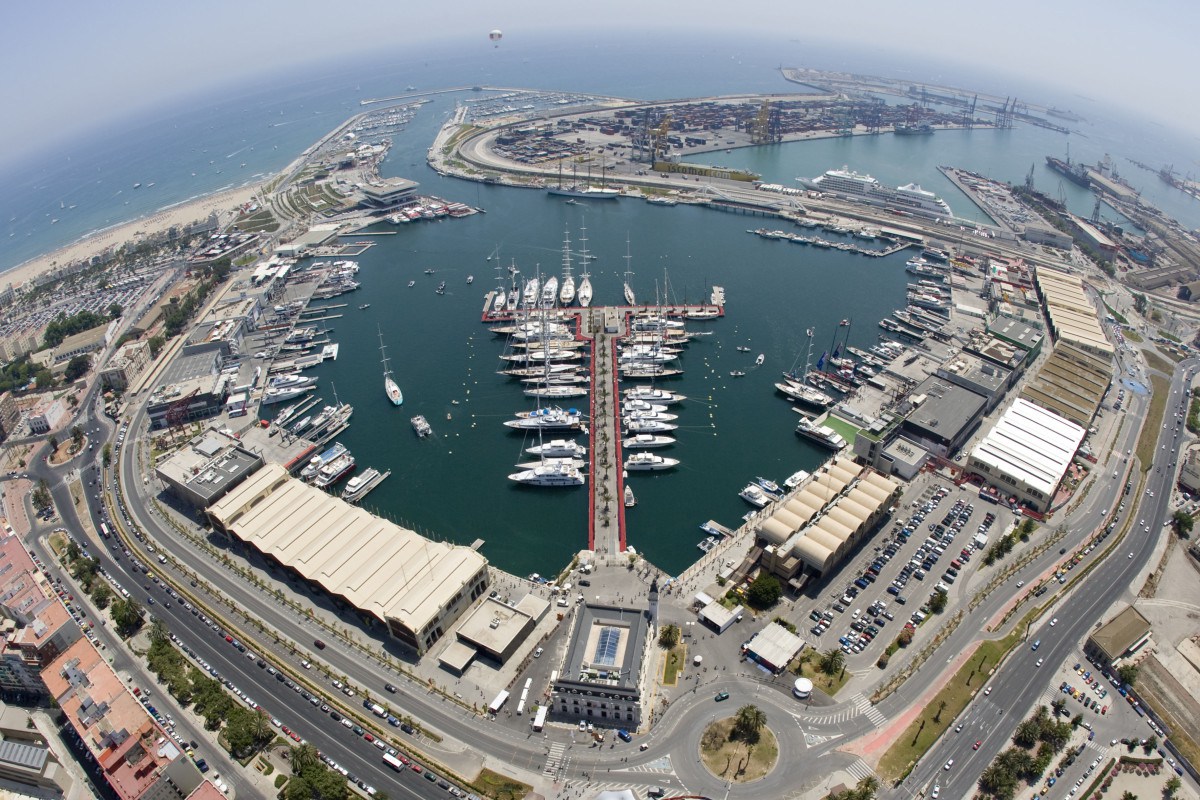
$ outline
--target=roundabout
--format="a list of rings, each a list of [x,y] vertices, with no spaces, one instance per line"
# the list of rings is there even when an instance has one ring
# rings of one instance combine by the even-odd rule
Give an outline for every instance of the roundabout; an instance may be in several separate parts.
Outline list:
[[[742,706],[735,715],[711,722],[700,735],[700,754],[703,765],[714,778],[735,783],[749,783],[762,779],[773,771],[779,760],[779,747],[777,738],[766,724],[766,713],[753,705]]]

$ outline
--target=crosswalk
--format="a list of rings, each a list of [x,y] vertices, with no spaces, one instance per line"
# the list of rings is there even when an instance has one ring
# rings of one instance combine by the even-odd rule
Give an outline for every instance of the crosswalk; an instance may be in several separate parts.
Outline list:
[[[815,714],[795,715],[802,723],[815,726],[832,726],[849,721],[861,715],[866,717],[875,727],[880,727],[888,720],[863,694],[859,693],[850,698],[848,703],[843,705],[837,711],[824,714]]]
[[[675,774],[669,756],[665,756],[645,764],[629,767],[627,771],[636,772],[647,772],[663,774]]]
[[[860,757],[845,770],[850,773],[856,779],[860,780],[874,775],[874,772]]]
[[[864,715],[876,727],[881,727],[886,721],[886,717],[862,694],[860,693],[851,698],[857,710]]]
[[[544,775],[551,776],[555,775],[562,764],[567,747],[566,743],[557,742],[550,745],[545,765],[542,771]]]

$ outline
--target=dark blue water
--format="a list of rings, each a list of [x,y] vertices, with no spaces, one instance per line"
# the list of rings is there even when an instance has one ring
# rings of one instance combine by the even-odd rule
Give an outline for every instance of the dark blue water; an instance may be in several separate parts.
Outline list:
[[[805,328],[816,327],[818,353],[842,318],[852,318],[851,342],[864,347],[876,341],[876,322],[904,300],[903,255],[879,260],[762,240],[745,232],[755,220],[688,207],[662,208],[632,200],[572,207],[538,192],[489,186],[439,177],[424,165],[425,149],[457,99],[445,94],[422,108],[383,166],[384,174],[414,178],[426,192],[486,208],[489,213],[460,220],[400,226],[360,258],[362,288],[332,324],[341,358],[316,370],[326,401],[337,395],[357,407],[352,426],[342,438],[363,467],[392,468],[393,474],[364,504],[434,537],[466,544],[482,537],[486,556],[510,571],[552,573],[587,542],[586,491],[526,491],[505,479],[529,443],[500,425],[515,411],[532,407],[517,383],[496,374],[502,345],[478,320],[484,293],[495,284],[492,252],[523,270],[558,269],[564,226],[577,241],[581,224],[588,228],[597,304],[619,301],[627,237],[631,244],[634,285],[644,300],[670,284],[671,300],[700,299],[713,283],[727,287],[728,316],[695,326],[714,332],[692,344],[683,359],[686,374],[671,385],[692,399],[680,409],[679,443],[669,454],[683,461],[675,473],[631,477],[640,504],[628,514],[629,542],[672,574],[698,556],[699,524],[711,517],[733,526],[748,508],[736,492],[757,474],[779,480],[800,468],[811,469],[825,455],[794,436],[795,415],[771,385],[802,349]],[[83,138],[59,141],[41,157],[0,168],[0,267],[16,264],[87,233],[280,168],[359,107],[359,99],[403,93],[409,84],[423,89],[476,84],[519,86],[652,98],[796,89],[777,74],[780,62],[932,78],[941,66],[894,63],[887,54],[805,49],[789,41],[679,40],[657,33],[589,43],[552,39],[506,42],[498,49],[461,41],[402,56],[368,54],[360,60],[240,85]],[[981,217],[935,169],[942,162],[1019,182],[1034,164],[1036,182],[1054,196],[1057,180],[1041,166],[1045,155],[1064,152],[1068,137],[1024,126],[1010,131],[943,132],[931,137],[861,137],[712,154],[712,161],[751,168],[782,184],[847,163],[892,185],[916,181],[944,196],[960,216]],[[1086,137],[1071,136],[1072,157],[1094,161],[1106,152],[1152,163],[1185,163],[1183,148],[1161,128],[1140,129],[1092,102],[1027,95],[1087,114]],[[1119,160],[1124,174],[1152,200],[1186,221],[1200,219],[1188,198]],[[383,397],[376,328],[382,329],[406,403],[396,410]],[[437,437],[419,442],[407,422],[415,412],[427,415]],[[1004,78],[965,74],[960,83],[1004,92]],[[1073,210],[1090,214],[1089,194],[1064,186]],[[440,279],[449,285],[445,297],[432,292]],[[751,365],[758,351],[767,355],[761,370]],[[750,374],[732,380],[734,368]]]

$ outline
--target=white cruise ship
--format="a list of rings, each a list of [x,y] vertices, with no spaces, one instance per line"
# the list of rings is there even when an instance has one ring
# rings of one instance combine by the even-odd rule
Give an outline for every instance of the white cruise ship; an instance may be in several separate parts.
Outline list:
[[[915,184],[909,184],[895,188],[882,185],[878,180],[869,175],[856,172],[845,166],[841,169],[828,170],[823,175],[812,179],[796,178],[803,184],[812,190],[891,209],[904,211],[924,217],[948,218],[953,216],[951,209],[941,198]]]

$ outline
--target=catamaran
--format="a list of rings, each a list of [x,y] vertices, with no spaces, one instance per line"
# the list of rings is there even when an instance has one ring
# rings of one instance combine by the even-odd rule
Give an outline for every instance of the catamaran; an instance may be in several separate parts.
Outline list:
[[[403,405],[403,396],[401,390],[391,376],[392,374],[388,364],[389,360],[386,355],[386,350],[383,342],[381,328],[379,328],[380,349],[382,358],[385,394],[393,405],[398,406]]]

